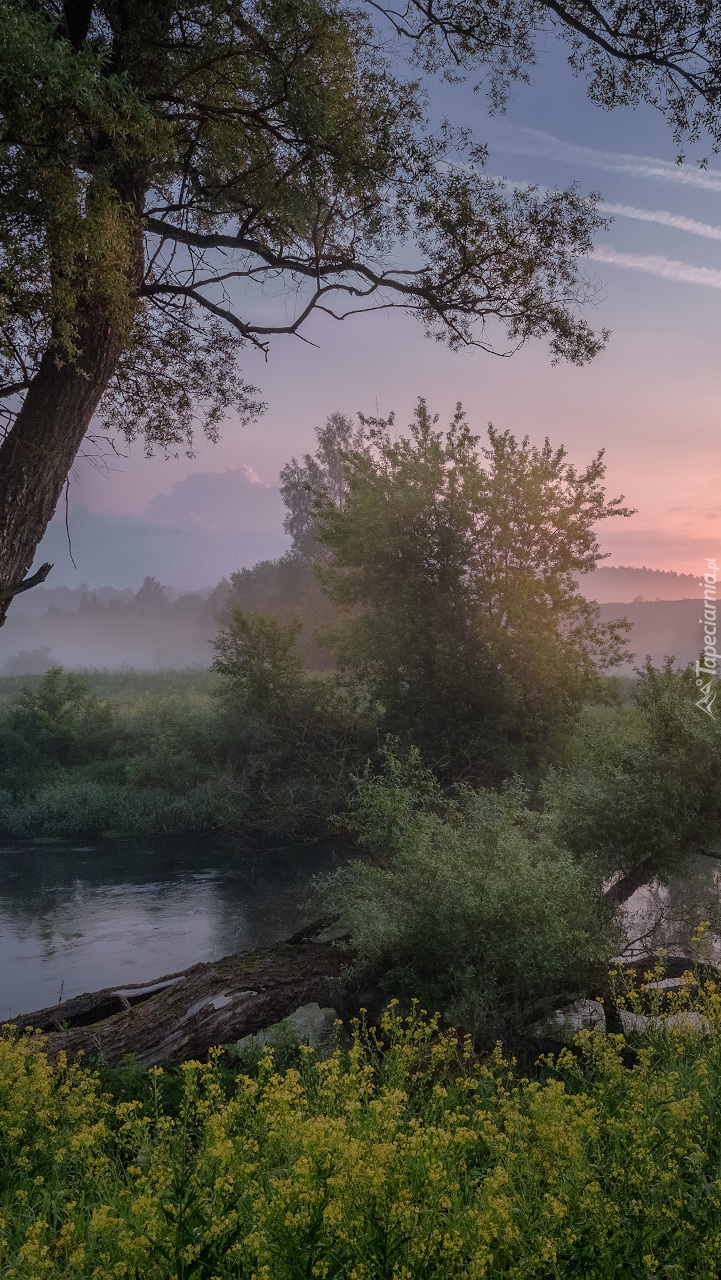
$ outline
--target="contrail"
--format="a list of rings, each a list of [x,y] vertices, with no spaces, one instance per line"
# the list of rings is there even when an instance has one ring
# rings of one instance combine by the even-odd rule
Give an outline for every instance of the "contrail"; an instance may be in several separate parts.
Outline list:
[[[708,239],[721,240],[721,225],[707,223],[662,209],[649,210],[638,207],[604,201],[599,201],[597,207],[601,212],[647,222],[655,223]],[[531,187],[535,187],[542,193],[549,193],[552,189],[542,184],[519,180],[514,180],[495,175],[489,175],[494,181],[508,189],[526,190]]]
[[[567,142],[543,131],[531,129],[518,129],[519,136],[495,139],[492,145],[495,149],[515,154],[538,156],[641,177],[652,178],[677,184],[692,186],[721,193],[721,171],[688,167],[657,158],[623,153],[609,152]]]
[[[714,240],[721,240],[721,226],[702,222],[682,215],[677,215],[665,210],[648,210],[626,205],[604,202],[600,202],[597,207],[602,212],[658,224],[683,231],[701,237]]]
[[[599,245],[587,256],[593,260],[626,269],[644,272],[662,278],[690,284],[696,284],[721,290],[721,269],[701,267],[657,255],[645,255],[621,252],[610,245]]]

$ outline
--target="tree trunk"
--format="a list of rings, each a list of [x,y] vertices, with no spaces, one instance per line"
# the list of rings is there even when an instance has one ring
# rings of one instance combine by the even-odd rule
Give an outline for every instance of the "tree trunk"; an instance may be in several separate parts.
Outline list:
[[[71,1059],[81,1053],[117,1065],[130,1053],[145,1067],[173,1059],[203,1058],[214,1045],[231,1042],[285,1018],[305,1003],[316,1002],[343,1010],[344,994],[340,976],[348,955],[332,944],[304,943],[296,945],[287,942],[261,951],[235,954],[215,962],[198,964],[149,984],[105,989],[13,1020],[19,1028],[34,1027],[46,1033],[39,1046],[52,1057],[64,1050]]]
[[[77,363],[57,363],[51,348],[46,352],[13,427],[0,447],[0,623],[4,622],[12,596],[3,596],[2,591],[20,583],[32,565],[36,550],[54,513],[69,473],[101,396],[114,372],[122,349],[122,339],[104,317],[98,316],[96,324],[88,325],[80,337],[82,355]]]
[[[604,902],[612,905],[616,908],[624,904],[639,889],[651,883],[658,871],[657,860],[652,856],[648,856],[621,876],[607,889],[603,895]]]

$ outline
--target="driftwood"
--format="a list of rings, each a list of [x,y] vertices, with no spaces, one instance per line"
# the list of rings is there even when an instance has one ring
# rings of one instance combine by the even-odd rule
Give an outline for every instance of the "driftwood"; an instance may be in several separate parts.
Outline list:
[[[19,1028],[31,1027],[43,1031],[42,1049],[54,1058],[63,1050],[71,1060],[81,1054],[117,1065],[131,1053],[144,1068],[171,1059],[203,1058],[212,1046],[231,1042],[285,1018],[301,1005],[314,1002],[344,1010],[344,995],[340,974],[347,957],[337,946],[308,942],[295,944],[291,941],[260,951],[232,955],[215,962],[200,963],[149,984],[105,989],[71,999],[62,1004],[12,1019]]]

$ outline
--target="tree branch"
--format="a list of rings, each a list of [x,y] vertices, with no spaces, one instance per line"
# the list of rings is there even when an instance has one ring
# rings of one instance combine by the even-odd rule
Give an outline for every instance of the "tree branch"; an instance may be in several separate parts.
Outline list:
[[[30,379],[26,379],[20,382],[0,387],[0,399],[9,398],[24,391],[29,389],[31,383]]]
[[[0,599],[4,600],[9,599],[38,585],[45,581],[53,567],[53,564],[46,562],[32,576],[25,579],[21,582],[5,587],[0,587]]]
[[[577,18],[562,4],[555,0],[542,0],[543,5],[558,17],[562,22],[599,47],[611,57],[636,65],[644,63],[676,74],[687,82],[690,87],[706,101],[714,100],[695,76],[669,57],[656,55],[649,50],[633,53],[626,51],[618,45],[619,32],[614,32],[600,11],[595,5],[588,3],[583,5],[617,43],[614,43]]]
[[[603,901],[618,907],[624,903],[640,888],[651,881],[657,873],[658,867],[656,859],[650,855],[638,863],[613,884],[603,895]]]

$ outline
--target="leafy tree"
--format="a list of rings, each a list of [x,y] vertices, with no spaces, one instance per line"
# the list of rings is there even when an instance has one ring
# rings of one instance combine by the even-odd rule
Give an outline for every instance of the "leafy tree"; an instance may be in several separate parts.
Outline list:
[[[215,599],[208,607],[223,625],[229,624],[233,607],[247,613],[261,612],[273,614],[286,622],[295,616],[302,624],[296,643],[296,651],[307,668],[318,670],[328,669],[332,661],[327,649],[320,648],[315,633],[335,619],[335,610],[322,589],[314,570],[313,561],[292,552],[273,561],[261,561],[252,567],[238,570],[214,593]]]
[[[596,858],[606,876],[622,870],[624,877],[613,890],[618,901],[652,879],[677,870],[687,855],[711,844],[721,830],[721,723],[712,715],[704,715],[695,704],[698,694],[694,670],[674,670],[671,658],[657,671],[648,659],[633,693],[632,705],[602,719],[589,714],[583,722],[574,754],[564,767],[552,770],[543,787],[548,814],[557,837],[578,856]]]
[[[393,435],[393,420],[366,419],[369,449],[346,455],[347,496],[341,508],[328,501],[319,508],[320,536],[334,556],[319,572],[331,598],[345,614],[330,636],[341,666],[364,680],[384,710],[384,729],[420,746],[440,768],[503,771],[548,740],[600,686],[599,670],[620,662],[625,624],[601,624],[598,607],[581,596],[577,577],[593,569],[601,556],[594,526],[602,519],[632,514],[616,500],[605,500],[603,452],[580,472],[567,462],[564,448],[537,447],[489,427],[487,446],[479,451],[479,438],[471,434],[460,405],[447,431],[440,431],[422,399],[407,434]]]
[[[400,11],[377,0],[377,5],[401,37],[413,43],[419,63],[427,68],[450,70],[454,76],[480,72],[493,109],[504,106],[514,82],[530,78],[538,53],[550,34],[570,46],[569,63],[574,74],[585,76],[590,99],[605,108],[650,104],[667,118],[675,141],[682,146],[707,134],[714,153],[721,148],[721,9],[707,0],[660,0],[652,5],[645,0],[508,0],[491,6],[476,0],[410,0]]]
[[[357,692],[336,680],[305,675],[296,646],[300,624],[298,618],[285,621],[271,615],[246,613],[236,608],[215,641],[216,657],[212,666],[224,679],[221,695],[224,714],[216,728],[216,745],[228,766],[224,787],[247,826],[274,832],[317,832],[325,829],[330,815],[346,805],[352,774],[361,770],[375,741],[372,719]]]
[[[45,645],[35,649],[21,649],[7,658],[3,667],[3,675],[10,676],[42,675],[55,664],[51,650]]]
[[[133,597],[132,606],[137,612],[144,615],[157,613],[167,609],[169,602],[163,584],[153,576],[146,576],[142,585]]]
[[[363,421],[355,422],[344,413],[335,412],[328,416],[323,426],[316,429],[316,450],[314,455],[306,454],[300,463],[294,457],[281,471],[281,492],[287,512],[283,526],[293,540],[291,555],[307,563],[318,563],[328,557],[328,549],[318,538],[318,506],[326,501],[339,511],[345,504],[348,486],[344,458],[350,452],[365,452],[367,445],[367,432]]]
[[[216,655],[212,668],[227,678],[233,696],[249,710],[261,710],[273,716],[283,713],[291,696],[302,680],[302,666],[295,652],[295,644],[300,626],[296,619],[283,624],[275,615],[247,614],[236,608],[228,627],[221,630],[215,642]]]
[[[554,356],[583,363],[603,344],[577,312],[589,293],[576,261],[588,251],[599,220],[593,203],[575,192],[509,191],[482,172],[483,152],[449,130],[429,131],[419,87],[392,74],[382,41],[359,10],[330,0],[204,0],[2,0],[0,7],[0,165],[0,396],[7,433],[0,452],[0,619],[21,585],[96,410],[99,430],[144,437],[149,450],[189,447],[197,426],[213,439],[230,406],[246,421],[260,410],[255,390],[243,379],[236,358],[251,345],[265,350],[274,333],[298,333],[315,309],[337,316],[395,305],[417,314],[429,332],[452,345],[507,350],[534,336],[547,338]],[[256,306],[269,282],[294,299],[292,314]]]

